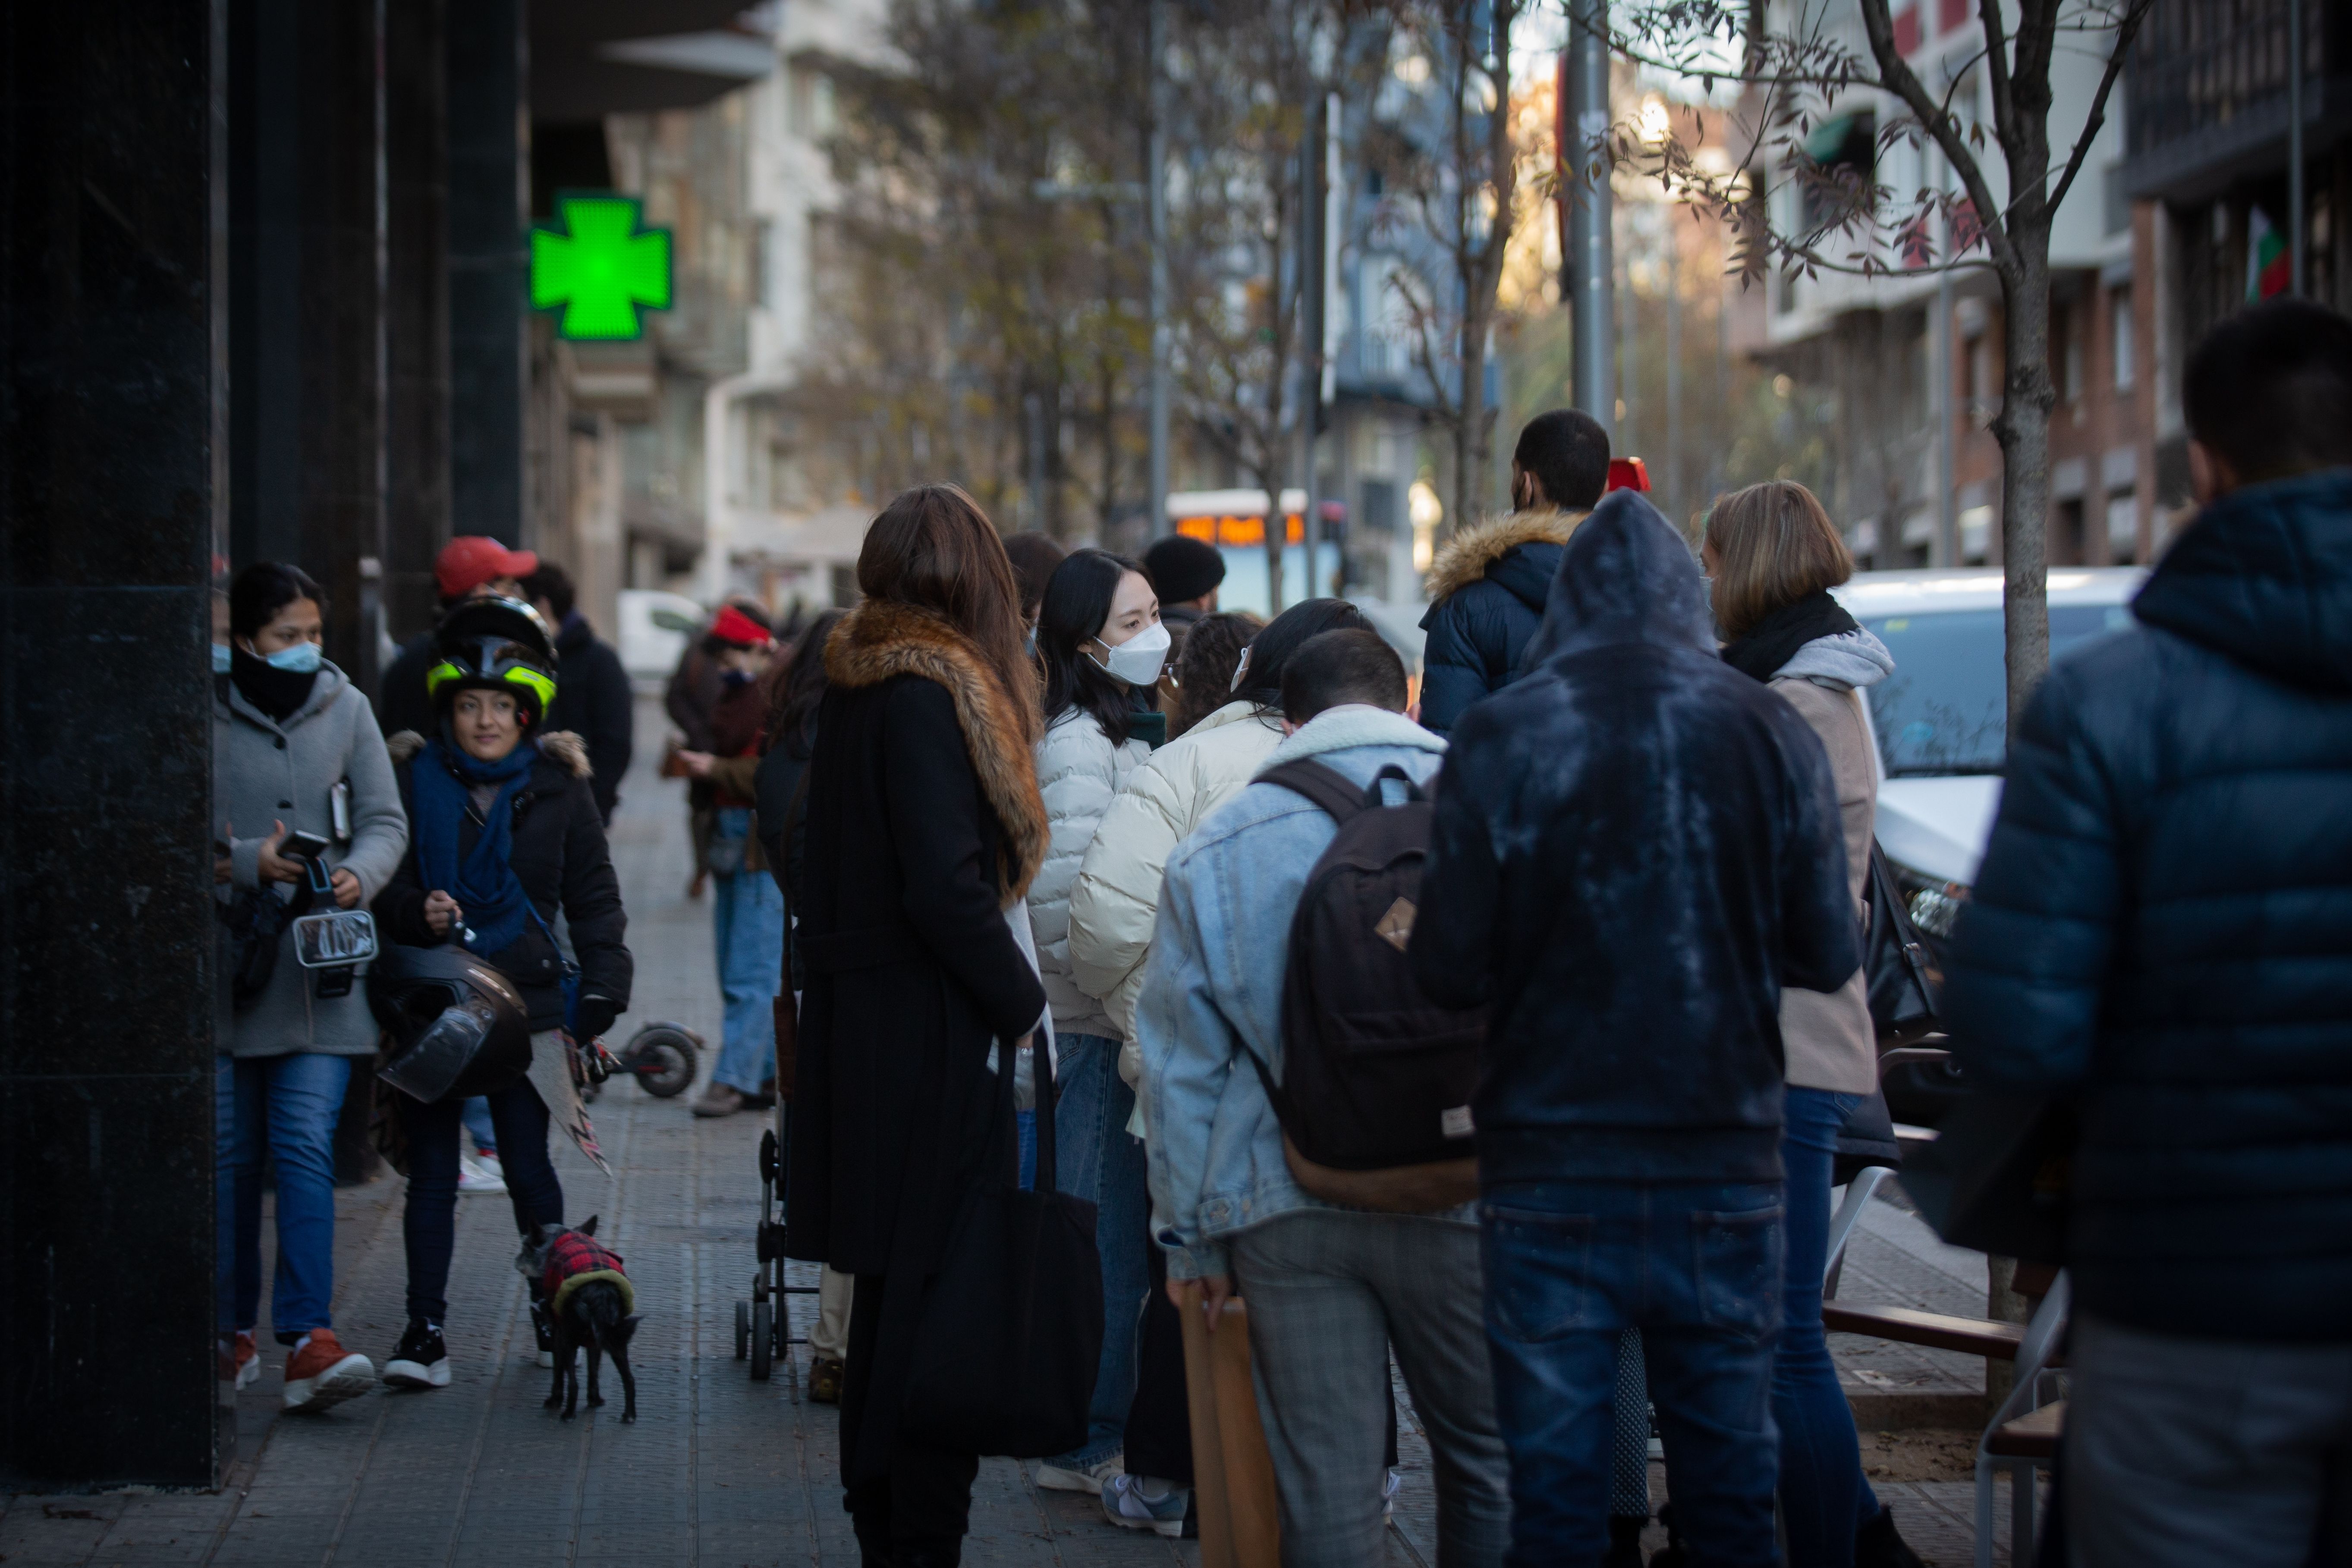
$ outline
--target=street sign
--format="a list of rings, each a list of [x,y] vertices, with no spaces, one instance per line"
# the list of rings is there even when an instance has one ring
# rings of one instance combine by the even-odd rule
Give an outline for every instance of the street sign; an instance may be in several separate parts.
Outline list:
[[[643,334],[642,310],[668,310],[672,301],[672,248],[669,230],[640,226],[641,205],[637,199],[609,193],[563,193],[556,197],[557,226],[534,227],[530,234],[530,300],[536,310],[561,310],[559,335],[569,340],[635,340]]]

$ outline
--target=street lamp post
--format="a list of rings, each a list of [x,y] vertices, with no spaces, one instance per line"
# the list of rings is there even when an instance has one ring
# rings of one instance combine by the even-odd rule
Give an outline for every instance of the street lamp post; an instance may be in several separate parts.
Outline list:
[[[1165,537],[1171,525],[1167,513],[1171,408],[1168,310],[1165,97],[1163,82],[1165,47],[1164,0],[1150,0],[1148,9],[1147,72],[1148,119],[1146,185],[1150,253],[1150,365],[1149,396],[1150,537]]]
[[[1603,143],[1610,121],[1606,0],[1570,0],[1570,64],[1564,78],[1571,103],[1564,121],[1571,133],[1561,155],[1576,160],[1563,181],[1570,204],[1568,249],[1563,260],[1569,278],[1573,328],[1571,386],[1577,405],[1612,432],[1616,424],[1611,386],[1612,265],[1611,237],[1611,195]],[[1601,165],[1588,185],[1585,175],[1596,164]]]

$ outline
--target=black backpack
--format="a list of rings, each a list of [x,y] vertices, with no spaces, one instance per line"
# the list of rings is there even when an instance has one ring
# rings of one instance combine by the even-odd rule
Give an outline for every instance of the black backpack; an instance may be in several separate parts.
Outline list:
[[[1249,1053],[1286,1132],[1286,1151],[1295,1176],[1318,1197],[1358,1206],[1418,1211],[1457,1205],[1475,1193],[1470,1102],[1477,1082],[1486,1012],[1438,1006],[1422,992],[1406,956],[1433,830],[1433,805],[1401,768],[1388,767],[1365,789],[1321,763],[1305,760],[1277,767],[1259,778],[1302,795],[1334,818],[1339,832],[1310,872],[1291,922],[1281,1013],[1286,1081],[1276,1084],[1264,1061]],[[1405,803],[1387,805],[1382,784],[1392,777],[1404,784]]]

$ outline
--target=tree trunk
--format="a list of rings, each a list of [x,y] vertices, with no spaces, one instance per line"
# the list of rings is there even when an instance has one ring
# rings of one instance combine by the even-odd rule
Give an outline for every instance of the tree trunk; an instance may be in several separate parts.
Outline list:
[[[2011,229],[2019,264],[2014,276],[2004,275],[2005,403],[1993,428],[2003,456],[2001,535],[2003,543],[2005,647],[2010,732],[2013,735],[2028,700],[2047,668],[2046,528],[2050,501],[2049,418],[2057,398],[2049,363],[2048,216],[2019,222]]]
[[[1483,312],[1474,304],[1464,313],[1464,336],[1459,360],[1463,383],[1457,403],[1459,417],[1454,432],[1454,463],[1453,511],[1449,525],[1454,531],[1475,526],[1485,508],[1484,486],[1490,442],[1486,439],[1488,417],[1485,401],[1486,336]],[[1473,288],[1475,280],[1465,279]]]

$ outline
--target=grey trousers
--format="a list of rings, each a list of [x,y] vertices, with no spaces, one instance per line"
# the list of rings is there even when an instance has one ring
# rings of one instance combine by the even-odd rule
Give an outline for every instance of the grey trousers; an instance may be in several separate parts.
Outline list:
[[[1439,1505],[1439,1562],[1443,1568],[1489,1568],[1501,1563],[1509,1540],[1508,1460],[1498,1429],[1481,1310],[1479,1231],[1459,1218],[1308,1210],[1284,1215],[1230,1238],[1236,1289],[1246,1300],[1255,1380],[1277,1484],[1284,1568],[1359,1568],[1385,1560],[1381,1496],[1391,1346],[1433,1450]]]
[[[2150,1333],[2084,1316],[2072,1328],[2072,1380],[2062,1460],[2065,1528],[2073,1568],[2306,1568],[2324,1521],[2337,1556],[2352,1550],[2352,1342],[2315,1345],[2215,1340]]]

